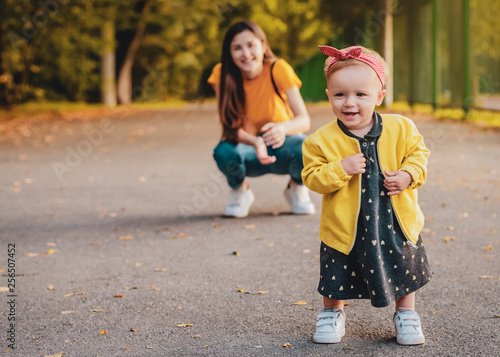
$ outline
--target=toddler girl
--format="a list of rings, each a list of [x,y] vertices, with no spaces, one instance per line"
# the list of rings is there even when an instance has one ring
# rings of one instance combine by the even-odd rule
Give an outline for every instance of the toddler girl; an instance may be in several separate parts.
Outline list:
[[[373,110],[383,102],[385,94],[386,64],[377,52],[358,46],[339,50],[326,46],[320,46],[321,52],[329,56],[326,62],[327,95],[337,119],[319,129],[305,140],[303,148],[304,167],[302,174],[304,184],[310,189],[324,195],[319,234],[321,240],[319,293],[323,296],[324,309],[319,315],[313,340],[317,343],[338,343],[345,333],[344,299],[369,299],[374,307],[386,307],[394,300],[397,308],[394,317],[398,343],[405,345],[423,344],[425,340],[421,329],[419,316],[415,311],[415,292],[430,280],[430,270],[420,233],[424,224],[424,218],[417,201],[417,189],[426,181],[428,150],[414,123],[409,119],[399,115],[389,114],[381,115]]]

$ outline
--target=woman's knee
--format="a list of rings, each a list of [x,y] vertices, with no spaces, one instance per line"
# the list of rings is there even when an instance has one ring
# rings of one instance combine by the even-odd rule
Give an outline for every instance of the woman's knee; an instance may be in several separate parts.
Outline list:
[[[213,152],[213,156],[216,162],[221,162],[221,163],[229,159],[229,160],[233,160],[237,156],[236,145],[229,143],[225,141],[221,141],[214,149]]]
[[[241,158],[237,150],[236,145],[229,143],[225,141],[221,141],[216,147],[213,152],[213,156],[219,168],[224,171],[232,171],[237,170],[241,162]]]

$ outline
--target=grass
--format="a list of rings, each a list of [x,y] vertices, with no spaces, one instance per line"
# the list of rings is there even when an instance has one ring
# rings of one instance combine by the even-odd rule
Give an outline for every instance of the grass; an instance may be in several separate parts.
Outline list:
[[[20,118],[24,118],[42,115],[56,115],[66,113],[76,113],[85,112],[89,113],[94,112],[108,112],[113,110],[114,108],[101,104],[97,104],[77,102],[29,102],[14,106],[11,110],[0,109],[0,120],[10,120]],[[137,103],[133,103],[128,107],[133,110],[147,110],[164,109],[181,108],[189,103],[186,101],[174,99],[162,102],[155,102],[145,103],[141,102]],[[118,106],[115,108],[125,108],[122,106]]]
[[[438,109],[434,112],[431,105],[423,104],[415,104],[412,106],[405,102],[395,102],[389,107],[385,107],[384,110],[403,114],[408,113],[415,113],[427,115],[431,115],[438,119],[457,120],[478,123],[487,127],[500,128],[500,112],[496,111],[480,110],[474,109],[469,111],[465,117],[463,109]],[[0,110],[0,120],[9,120],[19,118],[23,118],[46,114],[47,115],[56,115],[64,113],[111,111],[114,109],[101,104],[97,104],[66,102],[31,102],[18,105],[10,110]],[[140,102],[131,104],[129,108],[133,110],[148,110],[177,109],[182,108],[190,103],[186,101],[178,99],[172,99],[164,102]],[[328,102],[320,103],[313,104],[316,105],[328,104]],[[207,102],[212,102],[214,99],[208,99]]]
[[[412,106],[404,102],[396,102],[386,109],[394,112],[409,113],[409,112],[427,115],[432,115],[434,118],[446,120],[452,120],[477,123],[492,128],[500,128],[500,112],[496,111],[475,109],[470,110],[466,115],[464,109],[448,108],[440,108],[434,111],[432,105],[424,104],[416,104]]]

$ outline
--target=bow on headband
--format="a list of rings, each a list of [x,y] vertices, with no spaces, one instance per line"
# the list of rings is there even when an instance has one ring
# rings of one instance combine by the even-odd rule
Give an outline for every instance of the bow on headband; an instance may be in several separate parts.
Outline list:
[[[324,54],[332,58],[330,59],[325,69],[325,75],[327,75],[330,68],[333,64],[340,61],[344,61],[348,59],[354,59],[364,63],[370,66],[376,73],[382,84],[383,89],[385,87],[384,85],[386,77],[383,63],[375,57],[364,53],[362,53],[362,47],[357,46],[348,48],[344,50],[339,50],[333,47],[327,46],[319,46],[319,50]]]

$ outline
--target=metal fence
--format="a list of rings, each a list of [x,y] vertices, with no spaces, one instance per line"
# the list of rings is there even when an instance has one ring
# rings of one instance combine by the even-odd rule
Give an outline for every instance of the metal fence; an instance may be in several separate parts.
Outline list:
[[[431,104],[435,108],[462,108],[466,111],[473,108],[500,110],[500,20],[500,0],[401,0],[394,1],[391,11],[393,23],[392,35],[393,39],[393,80],[394,100],[406,102],[410,104],[420,103]],[[380,51],[384,45],[384,22],[380,20],[384,12],[374,10],[353,22],[333,38],[331,44],[337,47],[343,47],[358,44],[373,48]],[[324,55],[319,53],[295,69],[303,82],[302,94],[307,101],[327,100],[324,90],[326,86],[323,74]]]

